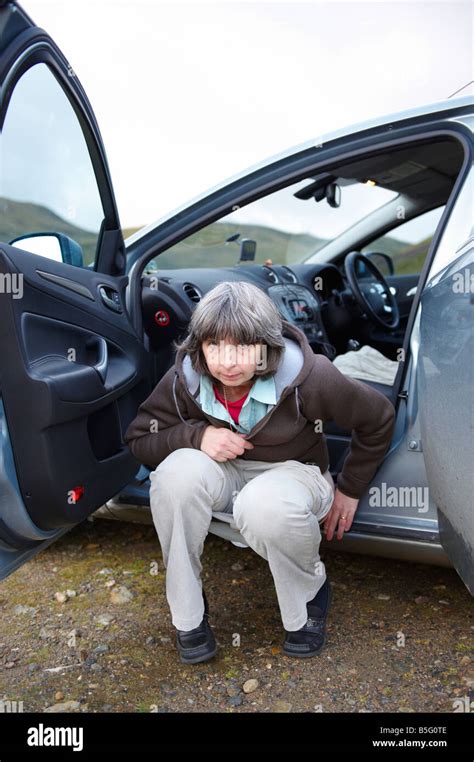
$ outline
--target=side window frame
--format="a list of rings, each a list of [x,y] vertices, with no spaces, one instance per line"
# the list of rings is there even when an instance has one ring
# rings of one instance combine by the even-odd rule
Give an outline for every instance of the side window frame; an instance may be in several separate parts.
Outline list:
[[[125,255],[122,232],[109,170],[107,159],[97,123],[90,104],[77,76],[60,51],[49,38],[29,46],[19,56],[7,75],[3,84],[0,105],[0,129],[2,131],[12,94],[16,85],[27,70],[39,63],[46,64],[69,101],[76,116],[87,147],[95,177],[104,215],[99,233],[93,266],[88,269],[118,275],[125,273]]]

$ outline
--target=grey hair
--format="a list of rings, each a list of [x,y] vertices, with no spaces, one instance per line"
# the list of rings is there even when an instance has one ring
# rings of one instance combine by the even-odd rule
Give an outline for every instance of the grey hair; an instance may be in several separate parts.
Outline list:
[[[223,281],[208,292],[198,304],[192,315],[187,336],[181,343],[173,342],[177,351],[183,350],[189,354],[193,368],[197,373],[210,375],[201,346],[203,342],[210,340],[215,341],[230,340],[238,344],[250,345],[260,343],[266,346],[266,366],[256,369],[255,376],[266,378],[274,374],[278,366],[286,344],[282,334],[283,327],[282,318],[273,302],[261,288],[244,281]]]

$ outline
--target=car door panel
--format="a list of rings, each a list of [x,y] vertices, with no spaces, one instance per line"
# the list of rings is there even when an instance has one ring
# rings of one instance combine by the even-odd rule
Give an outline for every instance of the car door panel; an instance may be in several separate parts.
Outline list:
[[[31,313],[23,313],[21,317],[21,335],[30,374],[39,380],[50,379],[51,389],[57,400],[69,402],[83,402],[90,405],[95,401],[100,404],[104,397],[117,390],[123,393],[125,386],[131,384],[136,376],[136,370],[132,360],[118,345],[89,330],[82,329],[76,325]],[[77,351],[77,358],[73,363],[64,356],[64,347],[74,347]]]
[[[4,276],[22,275],[22,298],[5,293],[0,300],[0,342],[8,361],[1,364],[0,385],[21,494],[33,522],[43,530],[55,529],[82,520],[131,480],[139,466],[122,441],[122,434],[149,389],[149,372],[147,355],[130,324],[124,306],[121,312],[112,312],[101,299],[99,287],[105,285],[122,296],[127,278],[110,276],[56,262],[3,244],[0,248],[0,272]],[[62,285],[43,278],[37,271],[75,278],[93,297],[65,289]],[[71,492],[77,487],[83,492],[77,502],[71,503]],[[98,349],[105,344],[107,348],[106,361]]]
[[[446,551],[469,590],[474,596],[474,530],[472,456],[474,442],[472,430],[472,398],[474,339],[471,314],[474,310],[472,293],[456,294],[453,290],[452,276],[467,268],[471,278],[472,264],[464,263],[423,293],[422,300],[421,336],[423,349],[423,360],[421,373],[422,393],[422,441],[430,488],[437,506],[440,537]],[[443,320],[447,323],[444,330],[440,327]]]
[[[474,178],[472,169],[464,183],[442,238],[429,278],[421,296],[420,339],[421,361],[419,365],[421,395],[421,429],[422,445],[431,494],[437,507],[441,543],[470,592],[474,595],[474,519],[473,502],[474,480],[472,468],[473,435],[474,305],[473,289],[474,277],[474,230],[472,226],[472,193]]]
[[[2,215],[0,235],[0,573],[2,579],[102,505],[132,479],[140,466],[121,439],[140,402],[150,393],[149,356],[129,319],[125,299],[127,283],[123,238],[106,156],[95,116],[80,81],[57,45],[16,3],[0,3],[0,122],[4,149]],[[64,235],[87,256],[72,261],[49,250],[45,257],[41,247],[32,254],[23,238],[45,235]]]

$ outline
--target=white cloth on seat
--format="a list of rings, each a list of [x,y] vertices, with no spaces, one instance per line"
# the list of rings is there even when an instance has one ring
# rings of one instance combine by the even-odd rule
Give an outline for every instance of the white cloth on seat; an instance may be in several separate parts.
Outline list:
[[[393,361],[389,359],[376,349],[368,345],[364,345],[358,351],[349,351],[336,357],[333,362],[334,366],[344,374],[362,380],[371,381],[392,386],[394,382],[399,365],[397,361]]]

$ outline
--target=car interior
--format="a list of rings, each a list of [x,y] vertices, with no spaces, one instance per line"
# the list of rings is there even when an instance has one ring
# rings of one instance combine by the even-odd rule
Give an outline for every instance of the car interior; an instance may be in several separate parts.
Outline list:
[[[332,360],[363,346],[373,347],[390,361],[397,361],[403,348],[412,304],[430,244],[462,164],[463,148],[453,138],[439,137],[386,151],[379,151],[363,158],[332,166],[329,171],[306,177],[284,190],[287,199],[311,210],[316,205],[326,205],[335,216],[344,205],[344,194],[349,187],[376,186],[390,192],[389,200],[364,217],[356,215],[350,229],[312,251],[313,238],[307,236],[306,247],[301,247],[301,235],[286,236],[282,246],[281,239],[269,225],[232,221],[232,216],[217,221],[170,248],[151,257],[142,275],[142,309],[145,340],[153,360],[154,385],[174,362],[174,342],[185,334],[193,309],[206,292],[223,280],[247,280],[263,289],[275,303],[282,317],[298,326],[305,333],[314,352],[324,354]],[[351,432],[340,429],[334,422],[327,422],[325,429],[333,475],[337,474],[347,453]],[[368,380],[363,381],[384,394],[396,405],[403,363],[398,363],[399,371],[391,385]],[[419,224],[418,241],[403,240],[402,225],[416,225],[424,218],[424,224]],[[331,246],[331,258],[326,262],[325,252]],[[398,231],[402,238],[397,239],[392,235]],[[229,265],[229,257],[238,260]]]

